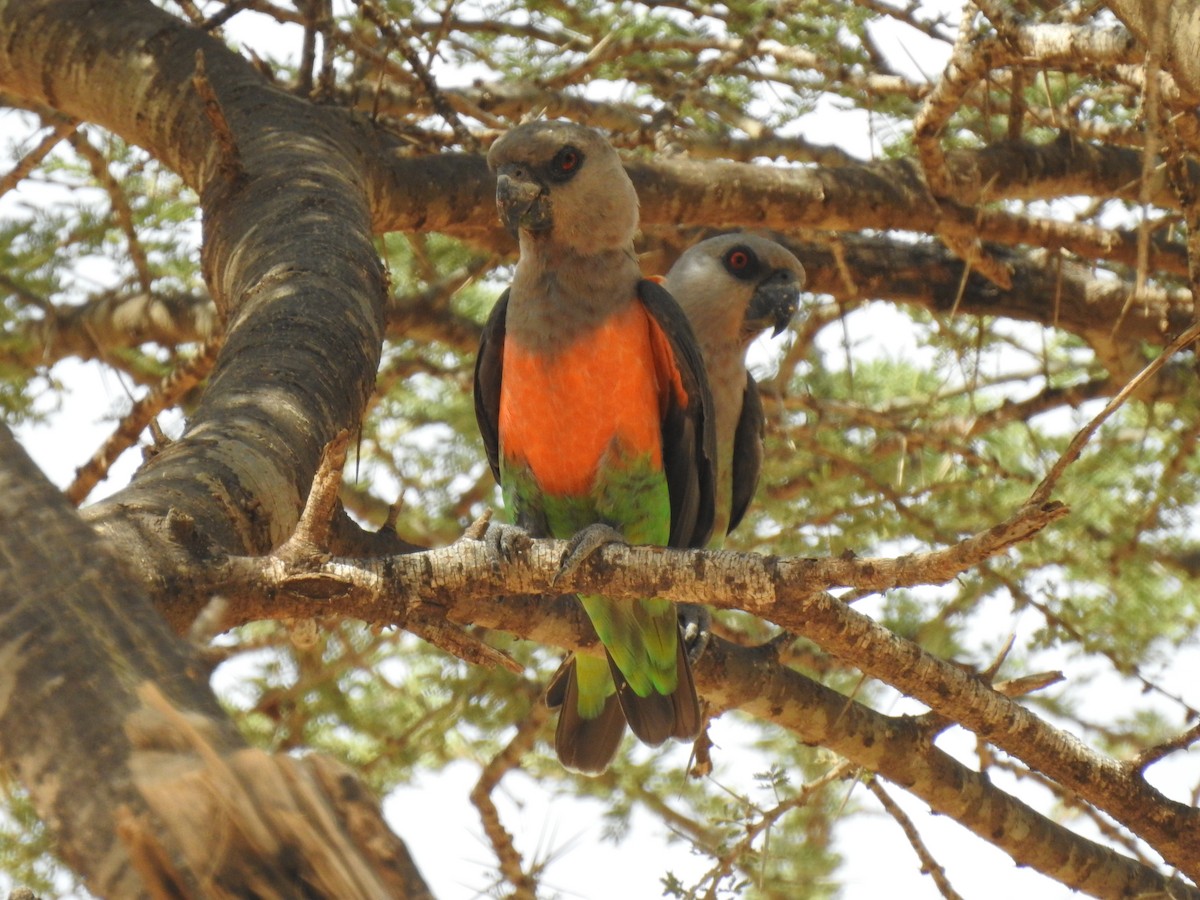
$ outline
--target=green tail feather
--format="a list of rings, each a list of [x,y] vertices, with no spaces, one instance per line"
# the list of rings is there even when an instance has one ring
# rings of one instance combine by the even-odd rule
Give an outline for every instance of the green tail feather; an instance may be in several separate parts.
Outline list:
[[[586,773],[604,772],[617,752],[626,720],[639,740],[656,747],[670,737],[691,741],[699,734],[701,723],[698,700],[679,630],[675,604],[655,598],[632,601],[615,601],[596,596],[579,597],[608,655],[607,660],[584,656],[574,657],[559,670],[547,691],[547,704],[561,708],[555,742],[557,755],[566,767]],[[510,520],[539,533],[565,538],[598,521],[614,525],[631,544],[667,545],[670,537],[670,500],[665,475],[644,456],[625,453],[615,446],[602,460],[593,491],[584,497],[544,495],[528,468],[502,454],[500,463],[505,504]]]
[[[667,695],[674,693],[678,685],[676,666],[678,635],[677,617],[674,605],[669,601],[653,599],[630,601],[613,601],[599,596],[580,596],[580,600],[596,630],[599,638],[636,695],[645,698],[654,694]]]

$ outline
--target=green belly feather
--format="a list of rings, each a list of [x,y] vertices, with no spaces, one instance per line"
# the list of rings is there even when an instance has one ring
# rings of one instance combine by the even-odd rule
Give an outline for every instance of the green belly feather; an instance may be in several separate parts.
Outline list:
[[[542,491],[528,465],[502,456],[501,465],[504,505],[510,520],[537,535],[568,539],[591,524],[606,523],[621,533],[628,543],[667,546],[670,534],[670,503],[666,476],[647,454],[622,453],[611,448],[601,459],[590,491],[584,496],[553,496]],[[673,602],[654,598],[619,602],[599,596],[588,595],[579,597],[600,639],[637,696],[647,697],[652,692],[670,696],[677,688],[677,622]],[[592,719],[615,689],[606,664],[599,660],[579,658],[580,715]]]

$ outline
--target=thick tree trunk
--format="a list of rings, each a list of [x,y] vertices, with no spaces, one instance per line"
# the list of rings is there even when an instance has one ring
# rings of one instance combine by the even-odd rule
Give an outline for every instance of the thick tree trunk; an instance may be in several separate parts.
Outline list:
[[[28,102],[63,107],[146,147],[200,193],[205,215],[204,268],[228,335],[210,385],[183,438],[154,458],[120,496],[87,511],[108,545],[81,521],[6,434],[3,442],[2,554],[0,758],[11,765],[57,836],[65,859],[100,896],[364,897],[428,895],[406,851],[381,820],[377,801],[328,761],[269,756],[246,748],[139,585],[146,586],[171,625],[181,631],[195,618],[206,598],[172,590],[175,567],[217,554],[262,552],[291,534],[323,445],[339,428],[356,422],[372,388],[382,341],[383,272],[373,246],[361,165],[353,156],[352,123],[277,92],[226,47],[143,2],[0,2],[0,85]]]
[[[272,756],[246,747],[204,683],[204,673],[105,544],[43,476],[4,426],[0,426],[0,631],[0,757],[27,789],[37,810],[58,836],[60,853],[98,896],[261,897],[424,897],[429,895],[404,847],[381,820],[378,804],[352,775],[326,759]]]
[[[309,796],[348,783],[324,764],[275,760],[242,748],[201,684],[185,675],[187,660],[132,584],[140,582],[176,630],[187,628],[209,596],[190,575],[229,554],[259,554],[281,543],[294,528],[323,444],[341,427],[356,423],[372,385],[381,345],[384,283],[371,229],[437,230],[494,239],[490,178],[479,155],[413,159],[390,153],[386,137],[338,109],[317,107],[277,90],[225,46],[141,0],[0,0],[0,88],[13,97],[85,118],[145,147],[199,192],[205,217],[204,270],[228,335],[208,391],[182,439],[151,460],[124,492],[87,512],[127,567],[121,572],[87,529],[51,496],[7,437],[0,448],[7,488],[0,505],[10,525],[0,539],[7,579],[0,589],[0,757],[12,763],[62,840],[64,853],[101,893],[136,893],[146,881],[190,895],[220,896],[255,878],[283,897],[304,881],[331,896],[420,895],[423,889],[401,847],[391,843],[382,860],[359,861],[352,850],[373,836],[336,828],[277,836],[284,822],[316,820],[315,807],[355,820],[358,796],[338,792],[314,806]],[[938,228],[939,220],[912,163],[794,169],[669,161],[633,164],[647,222],[772,225],[782,228]],[[980,833],[989,834],[992,813],[1033,833],[991,835],[1023,862],[1051,869],[1073,851],[1114,866],[1103,881],[1138,890],[1158,883],[1152,872],[1078,845],[931,752],[903,753],[924,738],[907,727],[876,741],[891,725],[856,709],[845,728],[818,729],[814,709],[841,720],[844,700],[820,691],[805,693],[791,676],[753,671],[743,658],[717,656],[699,672],[706,693],[791,727],[806,740],[822,740],[897,780]],[[1152,843],[1195,875],[1190,811],[1160,801],[1129,771],[1090,765],[1091,753],[1000,727],[1033,719],[957,671],[943,670],[816,598],[809,617],[775,609],[776,622],[814,632],[845,657],[929,702],[1073,787],[1126,822],[1146,817]],[[962,281],[963,266],[944,253],[888,242],[845,241],[855,286],[824,247],[807,249],[812,282],[841,297],[911,294],[913,302],[1029,318],[1104,338],[1127,301],[1127,284],[1103,289],[1079,267],[1048,265],[1040,256],[1014,252],[1010,292],[978,276]],[[1120,346],[1098,346],[1106,366],[1122,375],[1133,339],[1162,341],[1190,316],[1190,306],[1164,294],[1150,316],[1126,320]],[[1054,246],[1103,259],[1130,253],[1129,241],[1108,243],[1066,232]],[[981,236],[1014,245],[1030,238],[1013,217],[971,217]],[[230,850],[209,872],[206,824],[228,816]],[[1162,4],[1112,3],[1145,41],[1138,17]],[[1037,190],[1032,179],[979,177],[988,189]],[[393,590],[375,618],[403,622],[402,595]],[[1111,159],[1123,185],[1138,159],[1126,152]],[[1165,64],[1186,82],[1183,50],[1169,49]],[[280,609],[247,605],[236,614],[280,615]],[[957,802],[972,791],[983,801],[968,809]],[[852,624],[865,635],[859,647],[846,637]],[[1057,874],[1065,883],[1085,885],[1084,875]]]
[[[1107,5],[1112,11],[1147,48],[1156,45],[1161,66],[1173,76],[1184,100],[1193,104],[1200,103],[1200,7],[1193,3],[1170,0],[1108,0]]]
[[[0,86],[23,99],[87,118],[148,149],[199,192],[204,213],[204,272],[228,333],[209,386],[182,439],[158,454],[117,497],[88,510],[87,516],[113,541],[176,629],[186,629],[206,599],[176,589],[174,573],[180,566],[217,553],[261,553],[285,540],[294,527],[323,447],[340,428],[355,426],[372,390],[382,344],[384,275],[373,240],[359,148],[365,143],[351,117],[301,101],[272,87],[242,59],[208,35],[139,0],[94,3],[83,0],[0,0]]]

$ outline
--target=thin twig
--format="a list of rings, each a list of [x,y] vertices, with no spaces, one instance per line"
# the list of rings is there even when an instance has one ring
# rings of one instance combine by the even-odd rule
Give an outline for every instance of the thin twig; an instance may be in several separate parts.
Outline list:
[[[512,837],[501,821],[491,795],[508,772],[519,767],[522,757],[529,752],[551,712],[545,704],[533,698],[527,715],[518,723],[516,732],[510,742],[485,765],[469,796],[479,813],[482,826],[496,854],[500,873],[514,889],[510,896],[516,900],[536,900],[538,883],[536,867],[526,870]]]
[[[1134,288],[1112,327],[1110,338],[1117,335],[1136,297],[1142,293],[1149,275],[1150,225],[1150,201],[1152,176],[1159,163],[1158,158],[1160,146],[1163,142],[1161,97],[1159,76],[1162,71],[1162,55],[1169,17],[1164,4],[1151,21],[1151,31],[1144,64],[1146,74],[1142,95],[1142,106],[1140,119],[1144,124],[1144,142],[1142,150],[1142,168],[1138,191],[1138,201],[1141,211],[1137,241],[1137,259]]]
[[[416,36],[412,29],[398,22],[388,13],[380,8],[371,0],[358,0],[358,4],[367,18],[371,20],[401,54],[423,86],[435,110],[451,128],[457,141],[463,149],[469,152],[478,150],[479,142],[462,122],[457,113],[442,93],[427,67],[413,48],[411,42]]]
[[[318,9],[322,0],[305,0],[299,5],[305,20],[300,61],[298,71],[297,91],[301,97],[308,97],[312,94],[313,82],[313,71],[315,63]]]
[[[344,467],[348,452],[350,429],[342,429],[325,447],[306,502],[294,532],[284,547],[295,542],[302,542],[314,548],[328,548],[331,525],[335,515]],[[285,548],[281,547],[277,554]]]
[[[800,786],[793,796],[784,800],[772,808],[761,812],[757,819],[744,823],[744,836],[717,857],[716,863],[701,879],[697,886],[707,884],[711,887],[706,896],[716,896],[715,889],[720,882],[729,877],[735,866],[742,869],[752,876],[757,876],[758,872],[747,869],[746,862],[751,856],[754,842],[772,827],[788,812],[807,805],[817,794],[830,784],[850,776],[858,768],[853,762],[843,759],[817,778]],[[744,798],[739,798],[741,805],[757,812],[756,807]]]
[[[130,257],[133,263],[141,290],[147,294],[152,293],[153,281],[146,252],[138,233],[132,210],[123,187],[114,175],[104,154],[90,142],[84,133],[77,131],[69,137],[72,147],[87,161],[95,179],[102,186],[109,198],[112,214],[125,238]]]
[[[74,119],[63,119],[54,123],[51,132],[43,138],[35,148],[18,160],[14,168],[0,177],[0,198],[14,188],[37,167],[61,141],[73,134],[81,123]]]
[[[67,498],[78,507],[99,482],[105,478],[113,462],[127,449],[135,443],[138,437],[159,413],[177,404],[180,398],[206,377],[215,361],[222,338],[216,337],[204,344],[196,356],[176,368],[157,388],[133,403],[131,410],[122,419],[116,430],[94,454],[88,462],[76,470],[75,478],[65,491]]]
[[[1143,385],[1156,374],[1174,354],[1200,338],[1200,322],[1196,322],[1174,340],[1152,361],[1130,380],[1088,424],[1076,434],[1064,452],[1031,495],[1027,505],[1038,505],[1047,502],[1058,481],[1069,466],[1079,457],[1083,448],[1103,423]]]
[[[899,825],[921,862],[921,872],[930,875],[942,896],[950,900],[962,900],[961,895],[956,892],[950,884],[943,867],[937,862],[924,843],[916,827],[907,815],[883,788],[880,782],[880,778],[876,776],[866,780],[867,787],[876,797],[887,812]]]
[[[316,98],[325,102],[332,97],[336,86],[336,70],[334,64],[335,52],[334,25],[330,0],[320,0],[321,10],[321,17],[316,24],[322,35],[322,49],[321,64],[316,87]]]
[[[1189,748],[1200,739],[1200,722],[1170,740],[1161,743],[1143,750],[1133,759],[1133,764],[1140,774],[1147,768],[1172,753]]]

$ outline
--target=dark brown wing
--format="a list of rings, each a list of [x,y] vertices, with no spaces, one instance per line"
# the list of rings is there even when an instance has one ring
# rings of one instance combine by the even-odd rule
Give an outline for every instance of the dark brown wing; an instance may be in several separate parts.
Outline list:
[[[715,496],[716,449],[715,418],[712,413],[712,402],[701,354],[688,320],[674,299],[662,286],[652,281],[642,280],[638,286],[639,298],[667,339],[687,398],[687,405],[680,405],[673,393],[662,420],[663,459],[668,483],[672,518],[669,545],[675,547],[702,547],[707,544],[713,527]]]
[[[496,303],[483,329],[474,372],[474,401],[477,423],[483,439],[488,460],[496,481],[500,482],[498,421],[501,389],[506,313],[509,293],[506,289]]]
[[[731,532],[740,522],[754,496],[760,475],[764,454],[765,420],[759,391],[753,377],[747,372],[747,382],[743,397],[741,412],[735,433],[731,464],[732,468],[732,486],[731,509],[727,532]]]

